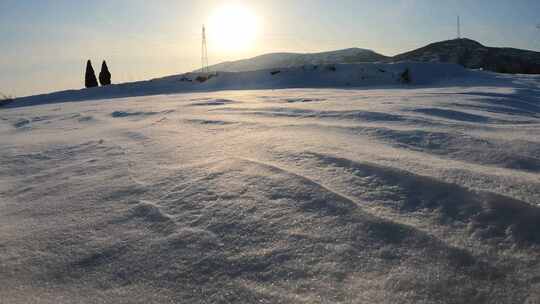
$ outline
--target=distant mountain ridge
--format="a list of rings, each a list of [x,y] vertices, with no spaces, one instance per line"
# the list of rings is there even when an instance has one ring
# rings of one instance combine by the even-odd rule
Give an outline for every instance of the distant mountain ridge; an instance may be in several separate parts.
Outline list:
[[[211,71],[232,72],[241,72],[270,69],[285,68],[306,65],[353,63],[388,62],[408,61],[454,63],[472,69],[482,69],[502,73],[536,74],[540,74],[540,52],[510,48],[487,47],[476,41],[470,39],[462,38],[433,43],[415,50],[391,57],[386,56],[371,50],[359,48],[352,48],[328,52],[312,53],[271,53],[247,59],[220,63],[210,67]]]
[[[455,63],[471,69],[482,69],[502,73],[536,74],[540,74],[540,52],[510,48],[487,47],[476,41],[470,39],[462,38],[433,43],[418,49],[398,55],[392,58],[395,61],[410,61],[433,62]]]
[[[242,72],[268,69],[279,68],[286,68],[311,64],[315,65],[320,64],[328,64],[366,62],[375,62],[386,61],[390,58],[370,50],[358,48],[350,48],[341,50],[327,52],[313,53],[273,53],[262,55],[255,57],[236,61],[226,62],[210,66],[211,71],[234,72]]]

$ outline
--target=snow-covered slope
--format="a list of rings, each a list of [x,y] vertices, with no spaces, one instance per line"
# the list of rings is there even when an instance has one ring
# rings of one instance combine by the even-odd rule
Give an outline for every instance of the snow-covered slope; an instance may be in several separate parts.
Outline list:
[[[401,83],[401,75],[408,68],[410,72],[411,81],[409,85],[418,86],[436,85],[440,86],[474,82],[478,83],[487,81],[491,83],[497,78],[481,72],[469,71],[455,64],[401,62],[393,64],[372,63],[360,64],[316,65],[305,65],[298,67],[242,72],[220,72],[208,81],[201,83],[195,80],[201,74],[193,73],[170,76],[158,79],[89,89],[65,91],[16,99],[13,106],[32,105],[47,103],[123,97],[188,92],[228,90],[302,88],[340,87],[350,88],[361,87],[366,88],[370,87],[409,86]]]
[[[350,48],[348,49],[317,53],[271,53],[247,59],[217,64],[210,67],[212,71],[236,72],[253,71],[257,70],[295,67],[305,65],[338,64],[349,63],[361,63],[382,61],[389,58],[371,50],[356,48]]]
[[[336,71],[291,69],[272,76],[267,73],[222,74],[199,87],[173,77],[149,82],[31,97],[14,102],[10,108],[0,108],[0,303],[7,303],[478,303],[538,303],[540,294],[540,78],[470,72],[450,66],[411,65],[412,77],[424,85],[397,85],[393,75],[406,65],[382,66],[338,66]],[[213,91],[219,88],[247,88],[262,84],[269,90]],[[344,80],[365,88],[322,88],[344,84]],[[83,97],[123,96],[134,97],[83,101]],[[274,89],[309,84],[320,88]]]

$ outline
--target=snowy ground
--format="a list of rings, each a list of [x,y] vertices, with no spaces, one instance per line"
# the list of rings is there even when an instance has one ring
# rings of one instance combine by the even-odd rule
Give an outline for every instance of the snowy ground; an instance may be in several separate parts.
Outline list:
[[[493,81],[479,81],[477,85],[372,89],[294,89],[203,92],[30,105],[0,109],[0,303],[540,303],[540,77],[490,75]]]

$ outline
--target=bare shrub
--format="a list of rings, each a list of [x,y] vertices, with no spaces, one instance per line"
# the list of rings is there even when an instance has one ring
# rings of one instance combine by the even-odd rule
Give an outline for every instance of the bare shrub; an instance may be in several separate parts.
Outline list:
[[[15,99],[15,97],[11,95],[7,95],[2,93],[0,93],[0,106],[2,106],[7,104],[11,102]]]

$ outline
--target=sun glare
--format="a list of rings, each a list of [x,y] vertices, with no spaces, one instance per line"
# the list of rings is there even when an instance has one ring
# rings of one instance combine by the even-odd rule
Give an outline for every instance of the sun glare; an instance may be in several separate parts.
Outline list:
[[[230,52],[244,51],[253,47],[256,39],[258,28],[258,19],[250,10],[245,7],[239,6],[226,6],[218,9],[210,16],[208,27],[208,33],[209,41],[216,50]]]

